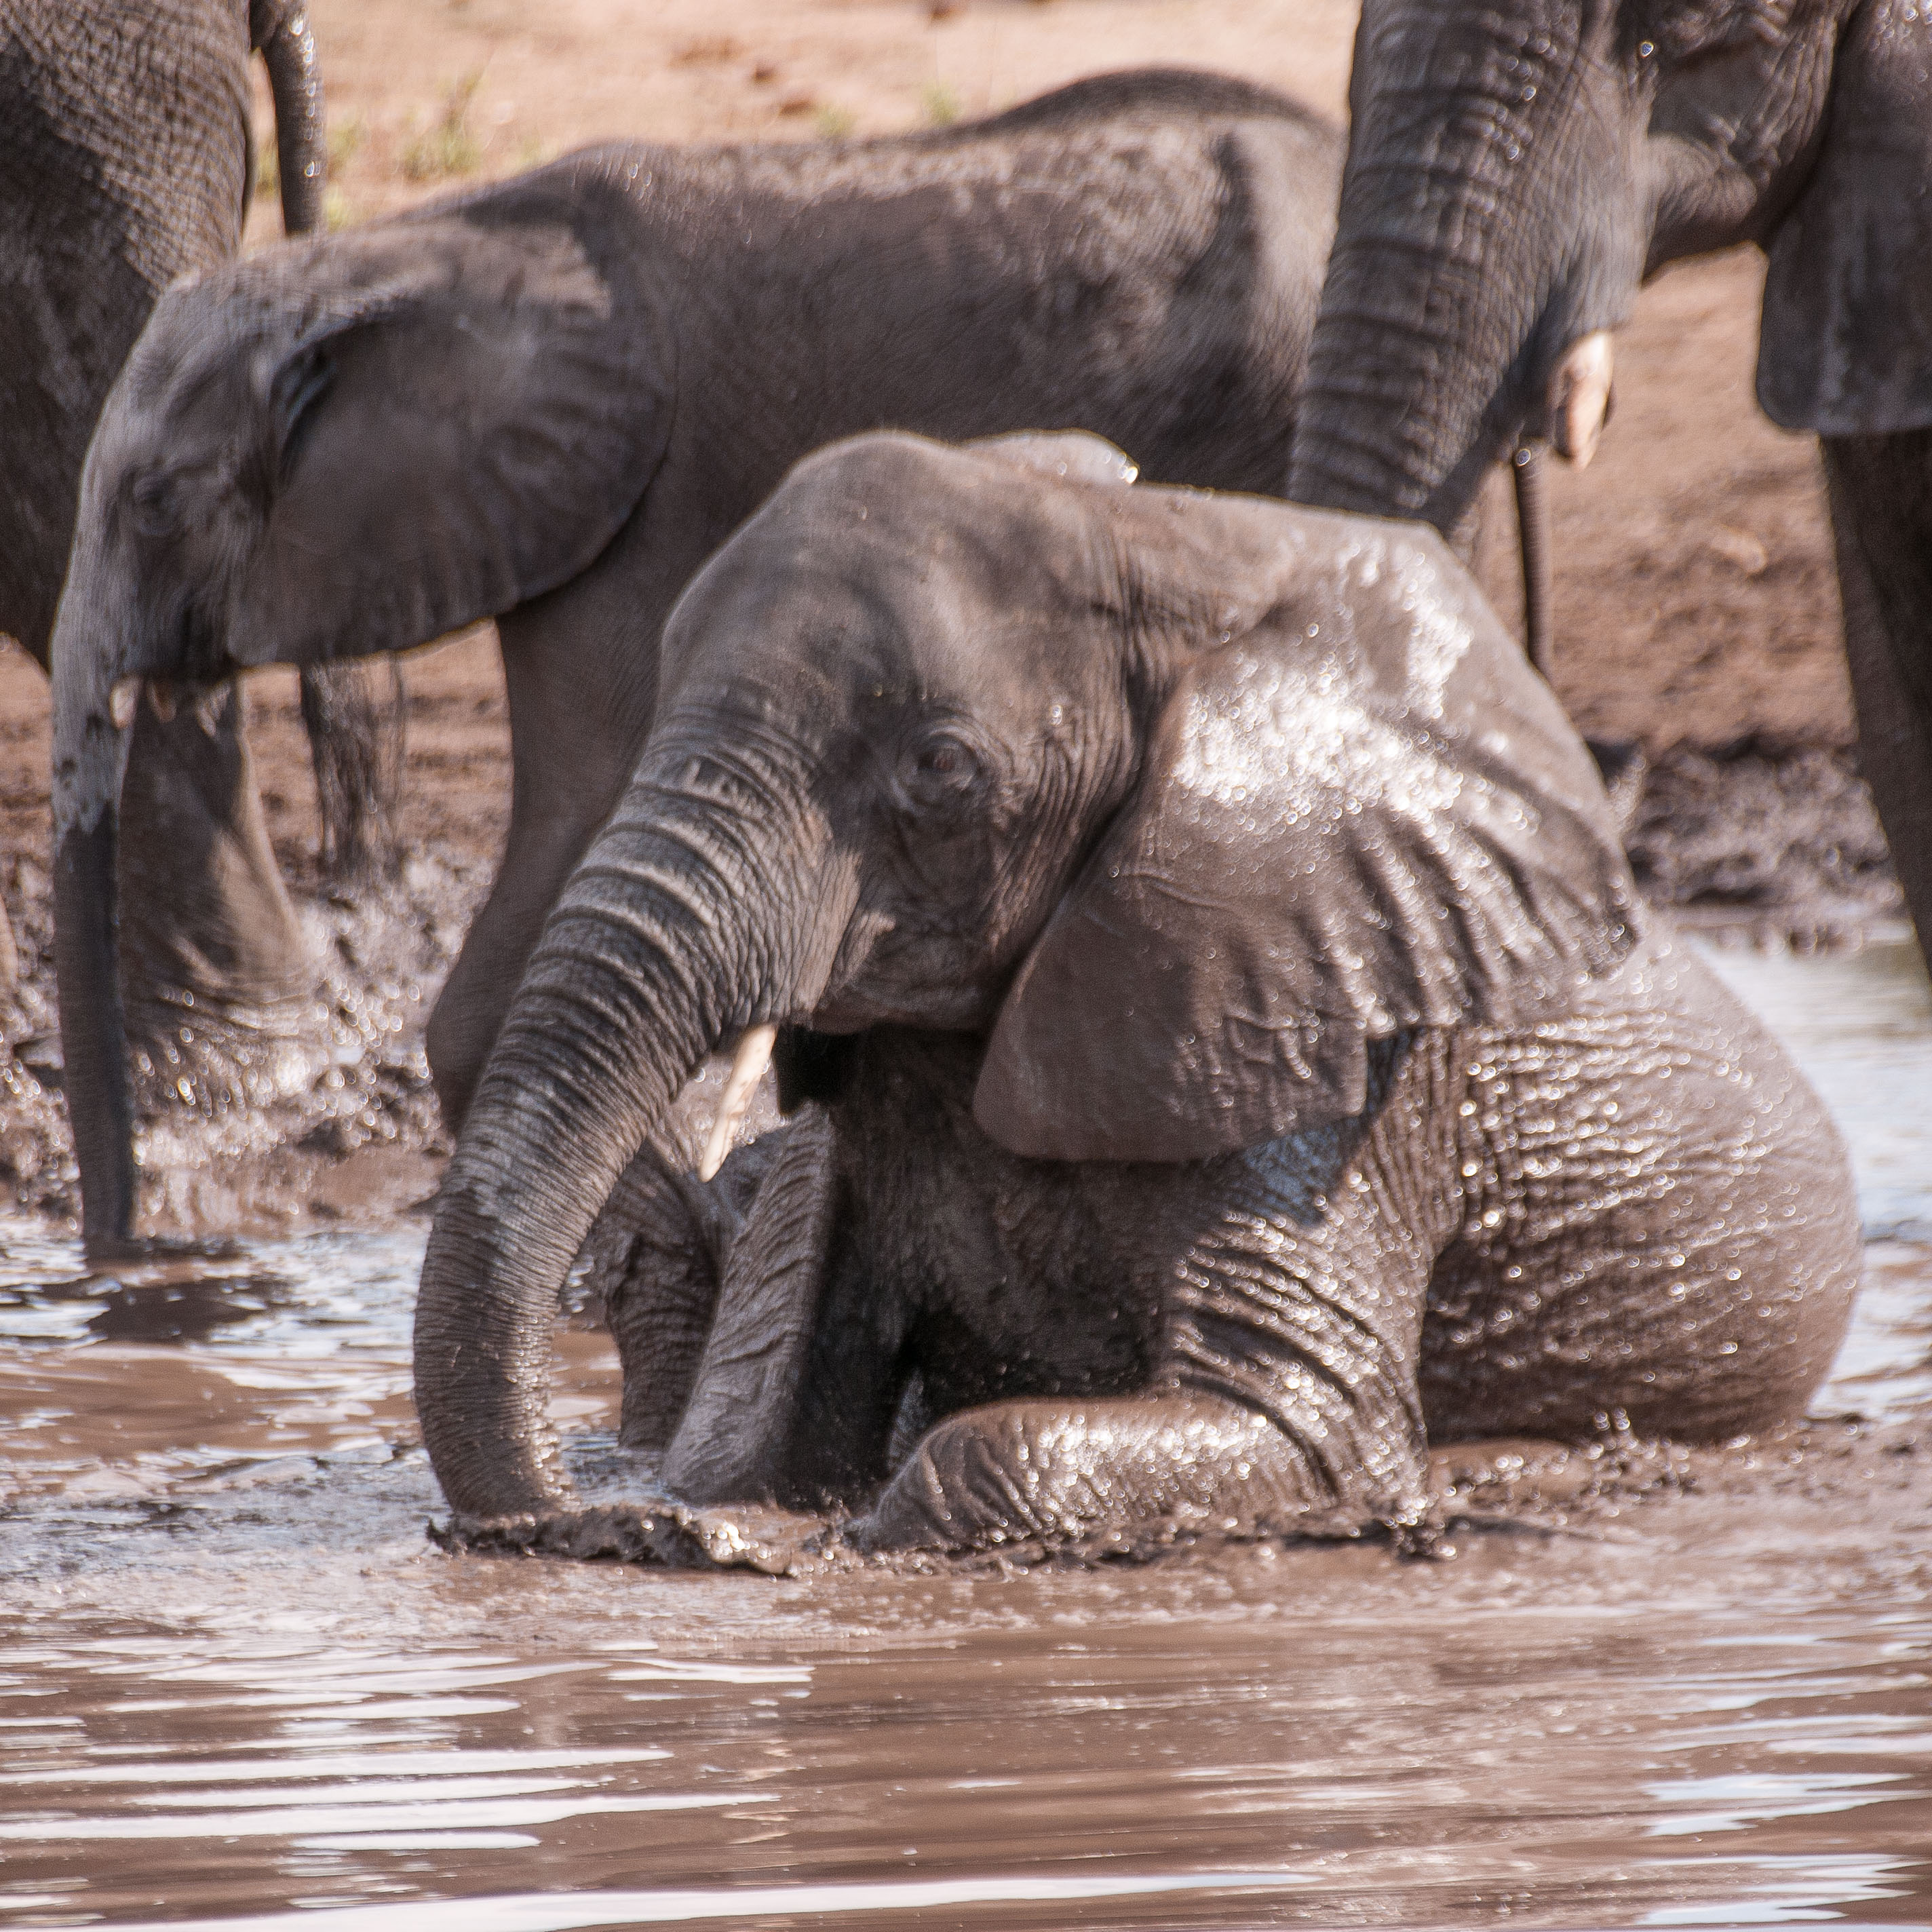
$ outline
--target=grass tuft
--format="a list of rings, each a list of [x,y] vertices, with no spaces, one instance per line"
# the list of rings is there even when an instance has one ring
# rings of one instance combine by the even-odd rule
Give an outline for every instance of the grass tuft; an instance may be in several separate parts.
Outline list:
[[[404,176],[412,182],[426,182],[472,172],[481,163],[483,145],[469,122],[470,111],[484,75],[479,68],[451,83],[446,93],[441,115],[432,126],[415,134],[405,148],[400,164]]]

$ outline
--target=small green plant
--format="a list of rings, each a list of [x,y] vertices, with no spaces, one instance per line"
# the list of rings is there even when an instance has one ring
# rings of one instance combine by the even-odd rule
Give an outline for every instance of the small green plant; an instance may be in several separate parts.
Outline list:
[[[402,172],[410,181],[426,182],[472,172],[482,162],[482,142],[470,124],[470,112],[484,76],[480,68],[451,83],[446,93],[441,115],[430,128],[415,134],[405,147],[401,161]]]
[[[326,230],[332,233],[351,226],[356,218],[354,205],[343,189],[330,184],[324,191],[324,221]]]
[[[515,152],[515,166],[520,170],[526,170],[544,165],[556,158],[556,151],[554,143],[540,137],[530,135],[520,141]]]
[[[833,104],[826,104],[818,107],[814,118],[816,129],[820,137],[831,141],[842,139],[851,134],[856,124],[856,116],[851,110]]]
[[[351,115],[328,126],[326,141],[328,162],[332,172],[346,167],[362,148],[368,134],[365,124],[359,115]]]
[[[276,196],[279,190],[279,158],[275,135],[272,132],[260,137],[256,146],[254,193],[257,200],[270,200]]]
[[[959,119],[962,111],[961,103],[952,88],[943,82],[936,80],[928,85],[922,94],[922,106],[926,121],[932,128],[942,128],[951,126]]]

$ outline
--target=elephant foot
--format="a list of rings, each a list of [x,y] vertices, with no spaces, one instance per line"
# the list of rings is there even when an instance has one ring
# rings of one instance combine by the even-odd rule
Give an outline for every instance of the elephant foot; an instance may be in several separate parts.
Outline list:
[[[827,1531],[824,1519],[752,1505],[701,1510],[667,1502],[661,1504],[600,1505],[550,1513],[486,1518],[454,1515],[447,1526],[429,1526],[429,1538],[446,1551],[622,1562],[678,1570],[742,1569],[769,1576],[788,1576],[821,1566],[820,1541]]]
[[[1419,1474],[1414,1496],[1378,1502],[1340,1498],[1313,1458],[1266,1418],[1219,1396],[1184,1394],[1064,1402],[1015,1401],[954,1415],[930,1431],[887,1486],[868,1515],[847,1526],[846,1540],[860,1550],[988,1551],[1026,1545],[1120,1554],[1190,1536],[1240,1539],[1278,1534],[1352,1538],[1377,1522],[1398,1528],[1420,1523],[1426,1514]]]

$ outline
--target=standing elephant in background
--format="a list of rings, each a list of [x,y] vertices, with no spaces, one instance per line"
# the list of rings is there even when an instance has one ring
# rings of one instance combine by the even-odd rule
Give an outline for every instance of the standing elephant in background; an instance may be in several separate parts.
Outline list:
[[[312,37],[298,0],[0,0],[0,627],[47,666],[88,445],[109,389],[162,292],[179,276],[216,267],[238,251],[253,172],[248,73],[251,46],[264,54],[274,94],[284,222],[294,232],[320,222],[325,155],[322,99]],[[238,698],[226,692],[168,720],[145,710],[135,728],[122,862],[127,994],[142,1038],[172,1040],[184,1019],[199,1031],[242,1024],[311,987],[314,974],[273,859],[255,789]],[[394,762],[359,670],[304,684],[328,851],[352,870],[365,856],[370,776]]]
[[[1580,457],[1593,445],[1609,397],[1611,338],[1644,278],[1674,260],[1748,240],[1768,253],[1756,386],[1760,404],[1778,424],[1820,434],[1835,536],[1862,759],[1920,936],[1932,947],[1932,12],[1915,0],[1364,0],[1351,88],[1353,119],[1336,239],[1313,347],[1288,494],[1306,503],[1456,524],[1489,464],[1526,433]]]
[[[557,1287],[614,1176],[697,1063],[724,1044],[781,1038],[781,1096],[811,1106],[769,1156],[704,1305],[656,1336],[616,1311],[628,1376],[675,1385],[627,1406],[634,1442],[679,1414],[660,1480],[688,1502],[760,1498],[864,1509],[861,1542],[958,1546],[1184,1523],[1413,1522],[1424,1506],[1426,1441],[1498,1433],[1588,1438],[1618,1410],[1637,1429],[1714,1438],[1796,1414],[1828,1366],[1847,1317],[1862,1250],[1846,1157],[1822,1106],[1775,1042],[1639,902],[1589,754],[1466,574],[1432,532],[1257,500],[1135,487],[1120,453],[1089,438],[1019,438],[964,449],[875,435],[808,459],[694,583],[667,630],[661,708],[630,788],[566,886],[506,1021],[441,1192],[417,1307],[416,1401],[439,1480],[463,1516],[555,1516],[554,1546],[572,1547],[572,1500],[556,1468],[544,1371]],[[890,1444],[925,1430],[895,1473]]]
[[[1025,427],[1090,427],[1120,438],[1162,478],[1233,488],[1270,488],[1283,476],[1340,182],[1340,135],[1280,96],[1212,75],[1152,71],[1086,81],[980,124],[863,143],[700,150],[614,146],[327,240],[268,251],[179,286],[162,302],[109,402],[88,460],[74,564],[59,615],[55,754],[61,997],[70,1100],[91,1238],[124,1233],[135,1195],[125,1072],[112,1006],[113,847],[124,730],[113,693],[128,678],[195,685],[248,665],[409,647],[481,617],[499,617],[512,736],[514,792],[502,867],[430,1020],[428,1054],[447,1118],[459,1124],[538,934],[568,872],[623,790],[655,712],[661,626],[684,585],[800,456],[833,437],[884,424],[962,436]]]

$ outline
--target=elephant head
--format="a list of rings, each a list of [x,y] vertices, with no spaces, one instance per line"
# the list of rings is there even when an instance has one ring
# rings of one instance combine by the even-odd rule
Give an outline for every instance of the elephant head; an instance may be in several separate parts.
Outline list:
[[[1594,769],[1550,694],[1434,533],[1244,498],[1135,487],[1118,451],[1081,436],[1024,438],[958,448],[880,434],[808,458],[692,582],[666,629],[659,711],[630,787],[554,909],[479,1088],[445,1184],[424,1265],[416,1327],[417,1402],[439,1478],[457,1510],[477,1517],[567,1507],[545,1408],[549,1327],[557,1286],[616,1174],[706,1054],[788,1022],[832,1035],[889,1024],[983,1040],[974,1110],[981,1129],[1010,1150],[1050,1160],[1190,1161],[1360,1112],[1376,1038],[1472,1018],[1513,1024],[1564,1006],[1632,944],[1634,898]]]
[[[1316,328],[1288,494],[1307,503],[1456,524],[1489,464],[1522,436],[1549,435],[1563,453],[1587,459],[1610,397],[1610,340],[1645,276],[1675,259],[1748,240],[1770,253],[1757,381],[1761,404],[1780,424],[1837,435],[1896,432],[1932,423],[1932,44],[1916,0],[1365,0],[1351,83],[1353,123],[1336,242]]]
[[[125,1234],[134,1198],[130,1108],[114,961],[116,818],[130,723],[142,681],[164,706],[172,694],[268,662],[308,665],[406,648],[527,601],[580,572],[633,513],[664,451],[670,415],[665,373],[656,364],[655,294],[607,242],[611,186],[561,164],[474,206],[460,200],[362,234],[283,248],[178,284],[160,302],[112,392],[86,464],[77,532],[54,636],[54,791],[58,975],[68,1090],[90,1238]]]

